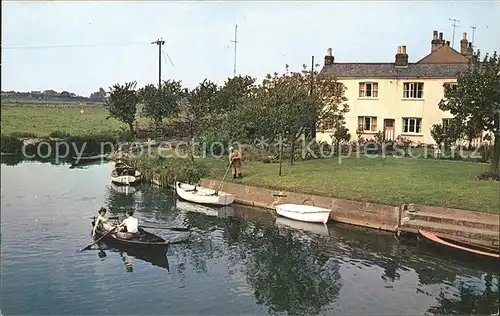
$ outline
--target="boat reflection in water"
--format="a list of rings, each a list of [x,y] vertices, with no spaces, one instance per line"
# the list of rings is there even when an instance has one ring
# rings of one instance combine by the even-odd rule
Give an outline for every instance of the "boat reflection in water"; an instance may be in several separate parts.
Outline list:
[[[125,265],[126,272],[133,272],[133,268],[134,258],[142,260],[150,263],[155,266],[167,269],[169,272],[169,264],[167,256],[167,249],[146,249],[136,248],[129,246],[122,245],[118,245],[109,241],[107,242],[100,241],[97,245],[100,249],[98,254],[99,258],[103,259],[107,257],[105,250],[119,253]]]
[[[217,207],[211,207],[197,204],[183,201],[177,198],[176,205],[176,209],[186,212],[192,212],[201,213],[210,216],[223,217],[221,218],[228,217],[234,217],[234,211],[233,207],[229,206]]]
[[[129,194],[133,194],[138,190],[132,186],[123,186],[117,185],[111,182],[110,185],[111,189],[116,193],[128,195]]]
[[[319,223],[315,223],[303,222],[290,219],[279,216],[276,219],[275,224],[278,226],[284,226],[290,228],[324,236],[328,236],[329,234],[328,228],[326,224]]]

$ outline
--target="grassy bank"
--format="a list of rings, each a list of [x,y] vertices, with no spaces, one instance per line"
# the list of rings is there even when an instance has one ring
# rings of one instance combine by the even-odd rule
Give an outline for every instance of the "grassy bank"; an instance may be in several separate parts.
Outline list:
[[[232,180],[230,175],[225,179],[239,183],[275,189],[321,195],[353,200],[396,205],[406,203],[415,203],[436,206],[443,206],[461,209],[494,213],[498,213],[500,208],[498,193],[500,189],[500,183],[496,181],[478,181],[473,178],[488,168],[484,165],[461,162],[404,158],[344,158],[340,165],[337,159],[324,159],[300,162],[292,166],[283,163],[283,176],[278,176],[278,164],[250,163],[243,166],[244,179]],[[210,178],[217,179],[222,179],[227,167],[225,161],[213,160],[209,162],[211,166]]]
[[[2,104],[1,113],[2,127],[0,132],[4,135],[10,135],[14,133],[21,135],[26,135],[31,134],[40,137],[47,137],[51,132],[58,131],[68,133],[74,136],[93,134],[108,134],[117,132],[122,128],[128,128],[126,125],[114,119],[105,120],[109,113],[105,108],[93,106],[81,106],[77,105],[65,107],[49,107],[37,106],[15,105],[6,105]],[[138,123],[143,125],[145,121],[141,118]]]

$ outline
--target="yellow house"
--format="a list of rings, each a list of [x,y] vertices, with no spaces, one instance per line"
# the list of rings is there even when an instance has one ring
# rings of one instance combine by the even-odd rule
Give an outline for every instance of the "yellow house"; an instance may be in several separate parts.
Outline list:
[[[457,73],[466,70],[473,54],[472,44],[467,41],[465,32],[460,43],[461,48],[459,52],[450,47],[450,42],[443,39],[443,34],[434,30],[430,53],[415,63],[409,63],[406,46],[398,46],[394,62],[368,63],[336,63],[331,48],[328,49],[323,68],[321,72],[335,77],[345,85],[347,101],[350,109],[346,116],[346,126],[349,130],[352,141],[357,139],[356,129],[363,129],[363,138],[370,139],[379,131],[384,131],[387,140],[393,140],[400,136],[418,143],[434,144],[430,131],[433,124],[441,123],[446,124],[446,120],[453,117],[450,113],[439,110],[438,104],[444,97],[444,84],[456,84]],[[317,140],[331,142],[332,131],[326,131],[316,134]]]

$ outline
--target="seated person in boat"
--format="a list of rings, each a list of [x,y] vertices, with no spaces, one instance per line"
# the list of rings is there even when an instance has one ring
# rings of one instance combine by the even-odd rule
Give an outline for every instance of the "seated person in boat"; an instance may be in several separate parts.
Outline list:
[[[133,217],[133,211],[132,209],[128,209],[126,213],[127,217],[118,227],[118,231],[116,234],[117,237],[124,239],[131,239],[136,237],[138,233],[138,221],[137,219]]]
[[[98,225],[102,225],[102,228],[107,232],[115,228],[114,225],[110,224],[108,217],[106,215],[106,209],[103,207],[101,207],[98,212],[99,215],[96,220],[94,225],[93,232],[92,236],[95,237],[95,232],[98,226]]]
[[[241,168],[241,154],[238,150],[233,147],[230,147],[229,150],[230,150],[229,157],[229,161],[232,168],[233,179],[237,177],[241,178],[242,177]]]

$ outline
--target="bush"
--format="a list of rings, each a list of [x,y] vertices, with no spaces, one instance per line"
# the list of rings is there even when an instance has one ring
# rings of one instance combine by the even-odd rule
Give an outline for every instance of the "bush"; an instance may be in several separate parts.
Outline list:
[[[493,172],[489,171],[487,172],[482,173],[476,177],[478,178],[476,179],[481,180],[493,180],[500,181],[500,171],[497,171]]]
[[[4,153],[21,154],[22,152],[23,145],[23,141],[22,141],[16,137],[10,136],[1,135],[0,144],[1,152]]]
[[[71,134],[67,132],[63,131],[52,131],[49,135],[49,137],[54,138],[66,138],[71,136]]]
[[[144,174],[146,178],[152,178],[153,174],[159,174],[163,183],[173,184],[176,180],[179,181],[189,183],[197,183],[200,179],[209,175],[209,169],[207,165],[201,162],[194,162],[189,159],[177,158],[170,158],[166,159],[158,156],[156,157],[149,157],[143,156],[141,157],[137,157],[133,163],[133,165],[137,168]]]

